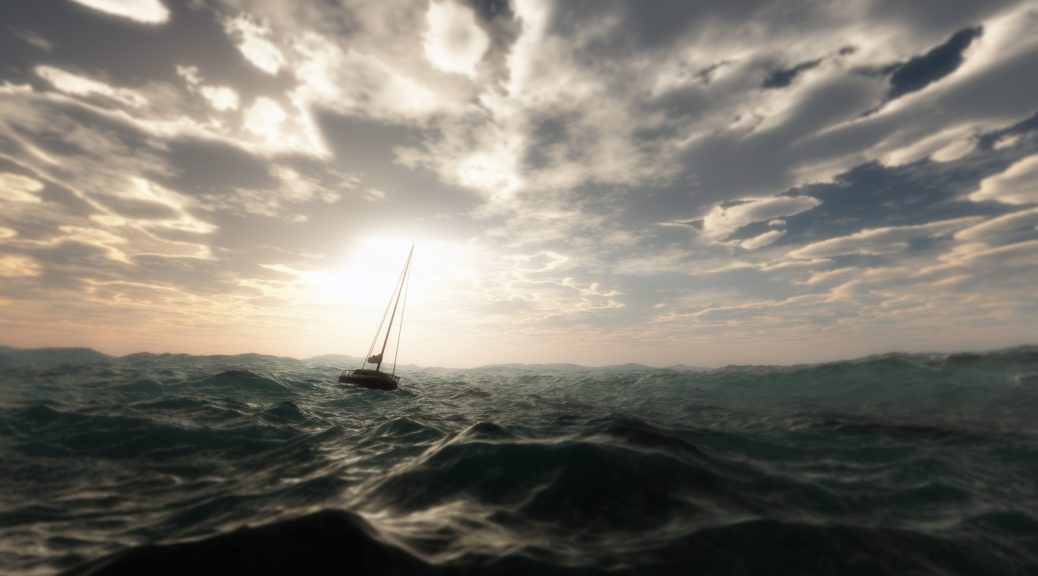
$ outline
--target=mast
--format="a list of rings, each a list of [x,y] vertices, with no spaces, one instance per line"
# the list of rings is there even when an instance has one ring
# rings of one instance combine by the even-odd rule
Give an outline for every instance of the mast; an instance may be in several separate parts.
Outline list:
[[[390,336],[393,323],[396,313],[400,298],[404,290],[405,280],[409,273],[409,269],[411,261],[413,255],[414,245],[412,245],[406,263],[396,290],[396,298],[393,307],[382,348],[378,356],[378,362],[376,366],[376,371],[379,371],[383,360],[385,350]]]

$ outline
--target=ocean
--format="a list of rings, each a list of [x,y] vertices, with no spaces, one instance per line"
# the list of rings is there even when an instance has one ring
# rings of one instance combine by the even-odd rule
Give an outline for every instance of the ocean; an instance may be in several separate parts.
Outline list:
[[[400,367],[401,389],[384,392],[337,385],[339,370],[359,364],[355,359],[324,357],[302,360],[259,355],[213,356],[135,354],[114,359],[86,349],[0,351],[0,572],[7,574],[736,574],[1038,574],[1038,346],[983,353],[881,355],[845,362],[792,366],[736,366],[719,369],[502,365],[465,370]]]

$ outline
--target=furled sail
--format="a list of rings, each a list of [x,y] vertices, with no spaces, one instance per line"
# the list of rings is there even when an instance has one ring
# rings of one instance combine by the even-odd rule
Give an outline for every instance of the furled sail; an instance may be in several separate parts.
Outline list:
[[[381,353],[370,356],[367,360],[368,363],[377,364],[381,362],[382,361],[383,353]]]

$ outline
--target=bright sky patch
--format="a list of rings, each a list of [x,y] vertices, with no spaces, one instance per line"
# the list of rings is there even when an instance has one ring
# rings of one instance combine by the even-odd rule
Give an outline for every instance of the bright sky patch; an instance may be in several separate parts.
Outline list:
[[[160,0],[71,0],[93,9],[112,15],[125,18],[147,24],[162,24],[168,20],[169,12]]]
[[[426,17],[428,27],[424,37],[424,53],[431,63],[442,71],[475,77],[477,67],[489,45],[489,41],[485,33],[479,28],[472,10],[451,0],[439,0],[430,2]]]

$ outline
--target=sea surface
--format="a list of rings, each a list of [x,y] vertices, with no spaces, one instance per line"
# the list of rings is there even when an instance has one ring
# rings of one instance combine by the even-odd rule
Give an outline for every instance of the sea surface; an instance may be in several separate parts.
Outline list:
[[[210,356],[137,354],[113,359],[89,350],[0,350],[0,573],[9,574],[959,574],[1038,575],[1038,346],[984,353],[941,355],[888,354],[851,361],[787,367],[745,366],[716,369],[504,365],[462,370],[401,367],[401,389],[388,393],[338,385],[338,372],[358,362],[333,356],[302,360],[258,355]]]

